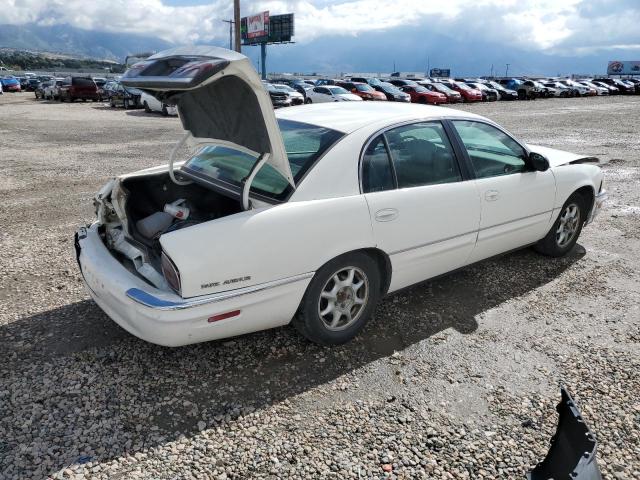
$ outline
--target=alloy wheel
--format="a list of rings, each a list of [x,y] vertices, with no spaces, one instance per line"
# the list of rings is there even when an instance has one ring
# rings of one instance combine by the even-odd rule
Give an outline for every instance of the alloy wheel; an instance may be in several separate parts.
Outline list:
[[[365,273],[360,268],[349,266],[340,269],[329,278],[322,289],[318,304],[318,314],[327,329],[333,331],[343,330],[354,324],[361,316],[367,304],[369,296],[369,281]]]
[[[570,244],[570,243],[574,238],[579,228],[580,217],[581,217],[579,206],[575,203],[571,203],[565,207],[560,216],[560,220],[556,234],[556,243],[558,247],[563,248]]]

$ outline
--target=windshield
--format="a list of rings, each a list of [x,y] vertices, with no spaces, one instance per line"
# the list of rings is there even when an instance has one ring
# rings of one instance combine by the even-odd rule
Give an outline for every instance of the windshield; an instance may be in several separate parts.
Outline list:
[[[329,86],[331,87],[326,87],[331,93],[335,95],[338,94],[348,94],[349,92],[345,89],[341,87],[335,86]]]
[[[504,87],[497,83],[498,82],[491,81],[490,80],[489,85],[495,89],[500,90],[504,90]]]
[[[443,93],[446,93],[451,94],[453,91],[445,85],[441,83],[436,83],[432,84],[434,87],[434,88]]]
[[[295,90],[286,85],[273,85],[274,88],[278,90],[288,92],[293,91]]]
[[[296,184],[313,165],[343,134],[334,130],[294,121],[278,119],[278,121],[294,180]],[[209,145],[200,149],[197,154],[187,161],[183,166],[183,170],[205,180],[213,180],[240,187],[243,181],[249,174],[258,158],[245,152],[224,146],[216,145]],[[271,166],[265,163],[256,175],[252,183],[251,192],[278,200],[284,200],[291,189],[288,181]]]
[[[457,84],[461,89],[466,90],[472,90],[472,88],[467,85],[463,83],[457,83]]]
[[[363,92],[371,92],[373,91],[372,87],[367,84],[356,84],[355,86],[358,91]]]

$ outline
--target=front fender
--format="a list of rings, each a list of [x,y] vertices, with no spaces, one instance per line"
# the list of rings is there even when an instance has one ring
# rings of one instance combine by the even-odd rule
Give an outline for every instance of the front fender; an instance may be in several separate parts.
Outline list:
[[[371,223],[368,207],[362,194],[340,198],[295,202],[243,212],[163,235],[160,240],[163,249],[175,263],[180,274],[182,285],[182,294],[185,298],[213,293],[260,284],[312,272],[331,259],[346,252],[374,246]]]
[[[602,170],[597,165],[587,164],[566,164],[552,169],[556,180],[556,192],[555,208],[561,208],[568,198],[577,190],[583,187],[589,187],[593,190],[594,196],[598,193],[599,189],[604,177]]]

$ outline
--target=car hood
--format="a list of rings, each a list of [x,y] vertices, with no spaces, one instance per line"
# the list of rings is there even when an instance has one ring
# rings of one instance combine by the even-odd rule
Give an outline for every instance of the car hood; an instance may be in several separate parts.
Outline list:
[[[176,106],[184,129],[189,132],[197,143],[215,143],[248,150],[258,157],[267,155],[266,162],[278,171],[294,186],[294,181],[280,131],[277,123],[270,96],[263,87],[260,79],[247,56],[222,48],[207,46],[178,47],[160,52],[132,66],[120,79],[124,86],[138,88],[151,94],[164,103]]]
[[[551,167],[555,167],[567,164],[578,163],[599,163],[599,158],[582,154],[578,154],[546,147],[535,145],[527,145],[530,151],[538,153],[547,158]]]

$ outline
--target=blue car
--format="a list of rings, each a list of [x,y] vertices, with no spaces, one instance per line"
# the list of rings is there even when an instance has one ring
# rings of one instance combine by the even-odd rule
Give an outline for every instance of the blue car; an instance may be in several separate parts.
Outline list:
[[[0,79],[1,84],[2,82],[3,91],[8,92],[20,92],[21,90],[20,82],[14,77],[4,77]]]

